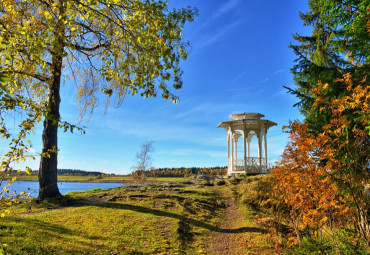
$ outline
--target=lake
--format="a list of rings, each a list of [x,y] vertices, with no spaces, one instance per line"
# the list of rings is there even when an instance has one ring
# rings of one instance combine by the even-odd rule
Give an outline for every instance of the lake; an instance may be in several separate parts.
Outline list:
[[[73,191],[84,191],[94,189],[96,188],[105,189],[120,187],[125,186],[125,184],[121,183],[96,183],[74,182],[58,182],[58,186],[61,193],[62,194],[64,194]],[[39,183],[36,181],[17,181],[13,183],[12,183],[9,188],[11,192],[15,191],[19,194],[22,190],[23,191],[30,194],[30,197],[37,197],[38,195]],[[7,184],[7,182],[3,182],[3,183],[0,187],[0,188],[5,187],[3,186]]]

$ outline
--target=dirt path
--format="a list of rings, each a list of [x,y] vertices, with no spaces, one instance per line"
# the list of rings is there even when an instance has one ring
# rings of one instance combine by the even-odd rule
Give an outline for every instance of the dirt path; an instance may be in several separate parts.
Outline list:
[[[235,252],[240,249],[241,246],[245,243],[242,237],[242,233],[238,233],[235,230],[243,228],[242,227],[239,219],[243,217],[240,211],[238,211],[235,203],[232,199],[228,199],[225,201],[227,208],[226,206],[225,216],[224,220],[220,226],[221,229],[226,230],[222,232],[215,232],[210,239],[209,246],[209,254],[236,254]]]
[[[238,210],[238,207],[234,200],[225,196],[225,194],[219,194],[225,198],[226,207],[224,219],[219,228],[223,230],[219,232],[213,232],[208,241],[207,254],[218,255],[224,255],[228,254],[232,255],[255,254],[272,254],[270,247],[266,247],[266,242],[264,239],[265,232],[253,222],[246,220],[242,212]]]

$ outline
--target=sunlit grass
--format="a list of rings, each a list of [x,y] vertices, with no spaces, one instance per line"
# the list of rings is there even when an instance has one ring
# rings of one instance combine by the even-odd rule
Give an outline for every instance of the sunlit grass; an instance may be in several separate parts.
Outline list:
[[[97,189],[90,191],[72,193],[60,201],[53,201],[37,203],[37,199],[30,203],[23,203],[13,211],[17,216],[5,217],[0,223],[0,230],[1,242],[4,246],[5,251],[10,254],[133,254],[172,254],[186,252],[190,254],[197,254],[198,249],[203,249],[205,245],[205,239],[200,236],[218,229],[214,223],[223,208],[222,203],[213,192],[201,189],[160,187],[144,187],[137,186],[102,190]]]
[[[233,236],[247,240],[242,246],[233,248],[239,255],[249,251],[253,254],[269,254],[272,248],[265,236],[263,229],[257,222],[264,215],[245,204],[237,204],[242,216],[238,220],[245,229],[237,227],[236,231],[222,228],[225,218],[225,199],[235,197],[240,191],[237,184],[229,183],[223,186],[209,186],[187,185],[181,183],[128,186],[106,190],[98,189],[80,192],[69,192],[63,198],[40,202],[36,199],[24,201],[19,205],[12,208],[12,216],[8,216],[0,220],[0,243],[3,247],[5,254],[206,254],[211,244],[210,237],[218,233],[229,233]]]

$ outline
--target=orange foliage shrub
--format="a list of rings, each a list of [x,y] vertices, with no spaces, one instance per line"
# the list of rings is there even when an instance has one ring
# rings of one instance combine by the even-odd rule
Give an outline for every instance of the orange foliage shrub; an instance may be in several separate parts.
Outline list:
[[[332,116],[318,131],[309,127],[307,123],[294,122],[289,126],[291,142],[287,146],[277,167],[272,171],[274,183],[274,190],[278,196],[282,197],[290,209],[291,217],[299,240],[300,236],[300,228],[304,226],[318,229],[325,225],[333,231],[351,222],[359,235],[368,242],[370,232],[368,217],[369,194],[366,194],[365,188],[370,179],[368,166],[369,156],[370,115],[369,104],[370,87],[365,78],[355,87],[349,74],[345,74],[333,86],[343,86],[343,95],[338,98],[332,97],[331,92],[333,87],[319,82],[318,86],[312,90],[315,100],[314,105],[317,116]]]
[[[290,134],[291,143],[287,145],[281,160],[272,172],[274,180],[274,191],[283,197],[285,203],[289,206],[292,219],[298,237],[300,237],[299,226],[308,226],[312,228],[321,226],[328,223],[328,221],[340,224],[347,221],[348,208],[339,194],[337,186],[333,183],[326,167],[319,164],[319,159],[317,154],[319,142],[313,134],[307,133],[307,124],[302,124],[296,121],[288,127],[291,129]]]

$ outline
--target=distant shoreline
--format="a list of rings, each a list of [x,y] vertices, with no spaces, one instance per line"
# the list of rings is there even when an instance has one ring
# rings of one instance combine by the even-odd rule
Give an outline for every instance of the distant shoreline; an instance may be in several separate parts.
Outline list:
[[[105,177],[93,178],[90,176],[65,176],[61,175],[63,176],[58,176],[58,182],[70,182],[93,183],[113,183],[132,184],[136,184],[131,176],[111,176]],[[185,181],[189,179],[188,178],[178,177],[161,177],[155,178],[149,177],[144,183],[171,182]],[[38,177],[36,176],[14,176],[16,177],[16,181],[38,181]],[[9,181],[13,178],[11,177],[6,177],[5,176],[4,181]]]
[[[72,182],[91,183],[121,183],[128,184],[133,183],[132,181],[128,180],[103,180],[105,179],[97,180],[88,180],[90,179],[85,180],[81,179],[83,180],[76,179],[74,180],[66,179],[68,180],[60,179],[58,177],[58,182]],[[38,178],[33,179],[27,178],[26,179],[16,177],[18,178],[14,181],[16,182],[18,181],[31,182],[38,182]],[[4,178],[4,181],[9,181],[13,178]]]

